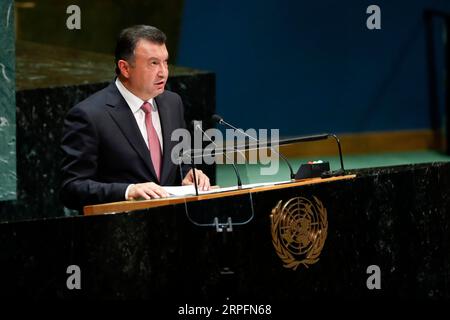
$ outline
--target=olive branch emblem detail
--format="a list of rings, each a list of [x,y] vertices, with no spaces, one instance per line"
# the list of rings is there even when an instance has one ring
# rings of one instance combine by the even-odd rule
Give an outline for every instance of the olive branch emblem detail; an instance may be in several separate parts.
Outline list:
[[[307,268],[318,261],[326,239],[328,230],[327,211],[320,200],[313,196],[314,202],[302,197],[292,198],[284,204],[281,199],[272,210],[271,217],[271,224],[272,242],[277,254],[283,262],[285,268],[296,270],[301,264]]]

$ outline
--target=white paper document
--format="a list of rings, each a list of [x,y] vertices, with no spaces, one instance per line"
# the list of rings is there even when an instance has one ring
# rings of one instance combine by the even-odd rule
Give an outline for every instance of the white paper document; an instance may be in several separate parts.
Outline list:
[[[195,195],[195,189],[194,185],[189,185],[187,186],[163,186],[162,188],[167,192],[173,196],[184,196]],[[243,185],[241,189],[247,189],[264,186],[275,185],[279,184],[288,183],[292,181],[278,181],[276,182],[270,182],[258,183]],[[217,188],[206,191],[197,190],[199,195],[215,193],[230,191],[234,190],[238,190],[237,186],[233,186],[231,187],[221,188]]]

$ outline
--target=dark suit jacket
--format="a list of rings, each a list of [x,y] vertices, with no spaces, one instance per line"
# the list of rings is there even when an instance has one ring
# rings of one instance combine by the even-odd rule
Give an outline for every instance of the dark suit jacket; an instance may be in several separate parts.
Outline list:
[[[172,142],[170,138],[172,131],[178,128],[185,128],[184,111],[181,99],[176,93],[165,91],[155,98],[158,108],[161,123],[163,144],[163,157],[161,173],[161,181],[158,181],[151,161],[150,154],[131,110],[113,82],[107,87],[89,97],[72,108],[68,113],[65,120],[61,147],[64,153],[62,168],[62,179],[61,198],[66,208],[81,209],[85,205],[119,201],[123,201],[127,186],[132,183],[154,182],[163,185],[173,185],[182,182],[179,167],[171,162],[171,150],[178,142]]]

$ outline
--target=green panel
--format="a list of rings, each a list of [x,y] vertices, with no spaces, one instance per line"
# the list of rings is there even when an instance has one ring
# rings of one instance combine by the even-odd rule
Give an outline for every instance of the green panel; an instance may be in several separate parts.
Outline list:
[[[450,162],[450,156],[434,151],[427,151],[396,152],[388,153],[359,154],[343,155],[345,169],[357,169],[377,167],[390,166],[436,162]],[[250,165],[237,165],[243,184],[247,184],[278,181],[284,181],[289,179],[289,169],[285,162],[280,159],[279,166],[279,170],[277,174],[272,176],[262,176],[260,173],[261,165],[254,164]],[[216,170],[217,184],[222,187],[235,186],[236,182],[235,174],[231,165],[218,165]],[[288,160],[296,173],[300,165],[312,160],[321,160],[330,162],[330,167],[333,171],[339,169],[340,165],[338,156],[311,156],[307,158],[291,158]]]
[[[11,0],[2,0],[0,3],[0,42],[1,46],[0,53],[0,201],[16,199],[16,127],[15,112],[16,108],[15,99],[15,55],[14,2]]]

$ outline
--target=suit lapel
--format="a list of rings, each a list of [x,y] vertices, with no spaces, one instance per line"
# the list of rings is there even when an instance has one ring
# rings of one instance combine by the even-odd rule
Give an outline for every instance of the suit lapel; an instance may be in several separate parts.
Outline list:
[[[158,181],[151,159],[149,150],[144,140],[131,110],[125,100],[116,87],[113,82],[108,93],[106,104],[112,107],[107,110],[124,135],[134,149],[142,159],[156,181]]]
[[[171,140],[171,134],[175,128],[173,128],[174,124],[171,120],[173,116],[171,112],[170,106],[166,104],[164,99],[160,95],[155,98],[158,107],[158,111],[160,119],[161,125],[163,145],[163,157],[161,173],[161,184],[165,184],[169,174],[172,167],[171,162],[171,151],[173,147],[173,143]]]

